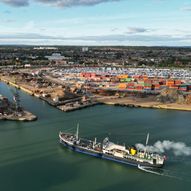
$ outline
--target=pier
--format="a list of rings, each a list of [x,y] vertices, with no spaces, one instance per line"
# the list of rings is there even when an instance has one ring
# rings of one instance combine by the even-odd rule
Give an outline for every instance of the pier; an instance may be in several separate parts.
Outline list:
[[[86,103],[80,104],[79,103],[75,104],[63,105],[56,107],[62,111],[67,112],[69,112],[82,109],[85,108],[93,106],[100,104],[99,102],[88,102],[90,103]]]
[[[6,97],[0,94],[0,120],[4,120],[21,121],[32,121],[37,120],[37,116],[28,111],[24,110],[20,104],[20,97],[18,92],[16,91],[17,92],[12,92],[13,94],[13,102],[9,101],[10,100]]]
[[[31,113],[27,111],[23,111],[22,113],[18,115],[12,114],[6,115],[0,114],[0,120],[4,120],[17,121],[26,121],[30,122],[28,121],[33,121],[37,120],[37,116],[36,116]]]

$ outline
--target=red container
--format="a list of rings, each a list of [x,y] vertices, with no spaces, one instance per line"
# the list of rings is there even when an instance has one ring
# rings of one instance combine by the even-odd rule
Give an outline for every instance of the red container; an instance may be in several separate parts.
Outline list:
[[[180,85],[182,83],[181,80],[175,80],[175,84],[178,85]]]

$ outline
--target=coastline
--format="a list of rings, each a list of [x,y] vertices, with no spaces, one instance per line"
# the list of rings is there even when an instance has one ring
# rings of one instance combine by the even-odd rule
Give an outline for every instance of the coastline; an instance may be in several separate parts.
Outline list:
[[[77,110],[79,110],[85,108],[94,106],[100,104],[100,102],[94,102],[96,101],[89,103],[91,102],[86,102],[82,105],[76,105],[70,106],[66,106],[61,103],[62,104],[56,104],[52,101],[43,97],[31,89],[33,89],[33,87],[32,86],[30,90],[29,87],[30,86],[24,87],[23,84],[18,84],[9,79],[3,78],[5,77],[0,76],[0,82],[2,82],[14,87],[21,90],[26,93],[32,96],[37,97],[37,98],[42,100],[46,102],[50,105],[64,112],[71,112]],[[67,100],[65,103],[68,102]],[[76,100],[75,98],[74,100]]]
[[[165,103],[165,104],[155,101],[145,101],[140,99],[132,98],[128,98],[104,97],[98,98],[96,98],[96,101],[101,104],[111,105],[118,106],[122,106],[139,108],[143,108],[160,109],[172,110],[187,111],[191,111],[191,105],[186,104],[170,103]],[[16,88],[20,89],[25,92],[31,95],[41,99],[40,95],[32,91],[32,89],[29,89],[25,87],[24,88],[22,84],[18,84],[1,76],[0,77],[0,81],[1,81]],[[75,109],[68,109],[68,111],[73,111],[77,109]],[[63,111],[64,111],[64,109],[58,108],[59,109]],[[97,104],[92,104],[95,105]],[[84,106],[83,108],[85,108]]]
[[[191,105],[184,104],[170,103],[165,104],[157,102],[158,101],[146,101],[134,98],[106,98],[102,99],[98,98],[98,101],[104,104],[108,105],[121,106],[125,107],[142,108],[160,109],[172,110],[185,111],[190,111],[191,113]]]

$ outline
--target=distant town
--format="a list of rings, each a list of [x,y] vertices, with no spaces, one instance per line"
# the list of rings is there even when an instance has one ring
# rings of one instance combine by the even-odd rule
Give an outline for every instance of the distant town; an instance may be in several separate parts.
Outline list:
[[[41,46],[0,46],[0,66],[12,66],[16,65],[22,67],[49,66],[100,66],[123,67],[146,67],[150,66],[155,67],[174,67],[183,68],[191,66],[191,48],[159,47],[95,47],[56,46],[54,47]]]

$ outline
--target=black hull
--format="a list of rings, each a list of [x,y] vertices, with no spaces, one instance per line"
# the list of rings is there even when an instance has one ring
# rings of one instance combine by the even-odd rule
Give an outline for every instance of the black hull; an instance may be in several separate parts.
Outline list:
[[[68,144],[62,140],[60,140],[60,143],[66,147],[76,152],[77,152],[93,156],[95,157],[104,159],[112,161],[123,164],[132,166],[137,167],[140,165],[141,166],[156,168],[161,168],[164,166],[162,165],[157,165],[146,163],[136,161],[129,159],[124,159],[110,155],[105,154],[101,153],[95,152],[94,151],[83,148],[80,147],[80,148],[76,145],[72,145],[72,146]]]

